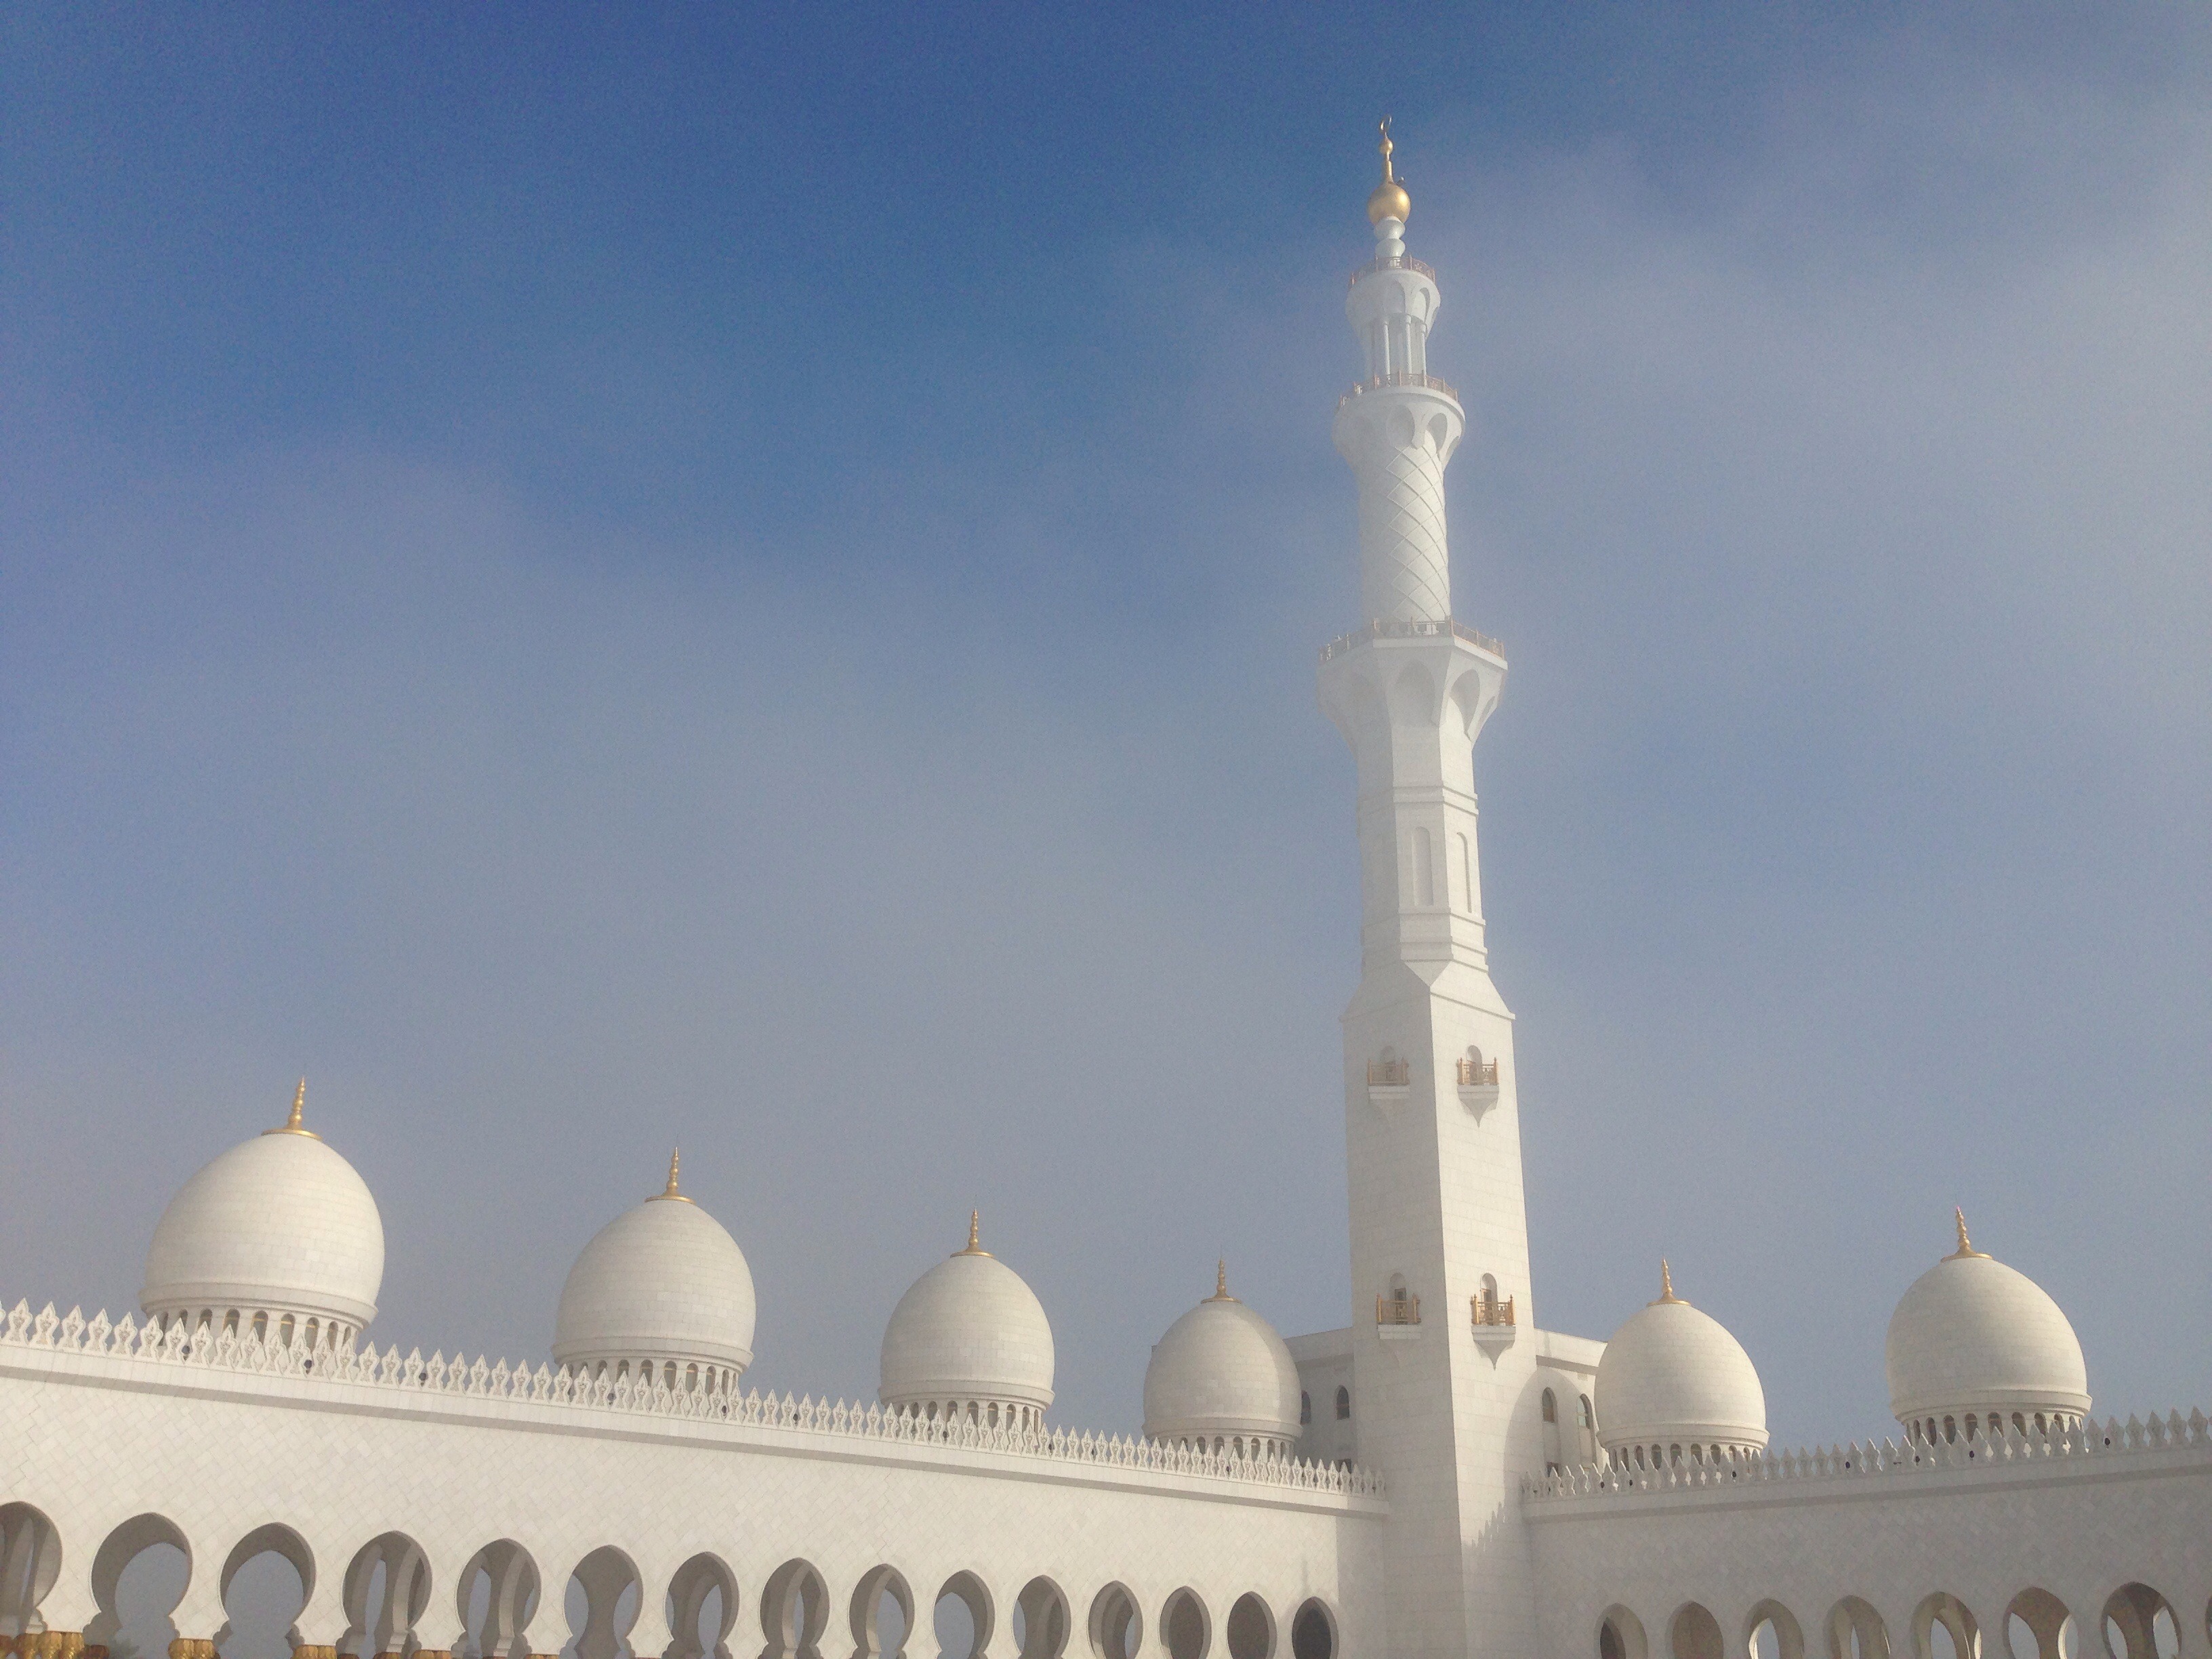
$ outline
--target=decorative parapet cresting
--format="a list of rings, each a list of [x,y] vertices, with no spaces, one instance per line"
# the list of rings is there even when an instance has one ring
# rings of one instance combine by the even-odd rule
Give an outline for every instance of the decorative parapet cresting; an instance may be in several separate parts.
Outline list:
[[[1887,1440],[1754,1455],[1727,1462],[1669,1462],[1661,1468],[1593,1464],[1523,1481],[1523,1500],[1533,1504],[1566,1500],[1622,1500],[1655,1494],[1734,1492],[1764,1484],[1896,1478],[1908,1480],[1944,1470],[2017,1468],[2049,1473],[2053,1461],[2113,1458],[2179,1450],[2198,1450],[2212,1464],[2212,1425],[2201,1408],[2182,1414],[2081,1422],[2069,1428],[2016,1430],[2007,1427],[1969,1439],[1929,1444]]]
[[[157,1322],[57,1314],[51,1303],[35,1315],[20,1300],[0,1324],[0,1359],[10,1350],[76,1354],[155,1367],[175,1367],[375,1388],[418,1396],[427,1395],[556,1407],[910,1445],[917,1449],[981,1450],[1076,1464],[1206,1476],[1259,1486],[1377,1498],[1386,1495],[1379,1473],[1295,1460],[1240,1457],[1182,1449],[1131,1437],[1052,1429],[1024,1430],[927,1421],[866,1406],[751,1392],[738,1396],[629,1378],[613,1382],[537,1366],[386,1349],[307,1350],[246,1335],[193,1334],[180,1321],[165,1333]]]

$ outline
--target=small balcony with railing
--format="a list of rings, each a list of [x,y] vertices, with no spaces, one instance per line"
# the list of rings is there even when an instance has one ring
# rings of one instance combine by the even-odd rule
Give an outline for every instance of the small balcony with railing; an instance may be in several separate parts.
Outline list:
[[[1515,1297],[1510,1295],[1500,1297],[1494,1281],[1486,1274],[1481,1289],[1470,1298],[1470,1316],[1472,1333],[1477,1346],[1489,1354],[1494,1364],[1497,1354],[1516,1340],[1517,1332]]]
[[[1337,412],[1340,415],[1346,407],[1372,392],[1395,388],[1423,390],[1440,394],[1456,405],[1459,400],[1455,386],[1441,378],[1417,370],[1390,370],[1357,382],[1340,397]]]
[[[1419,1296],[1401,1291],[1376,1296],[1376,1323],[1385,1333],[1417,1327],[1421,1323],[1420,1302]]]
[[[1367,1063],[1365,1070],[1366,1090],[1370,1104],[1387,1109],[1401,1104],[1410,1096],[1412,1083],[1411,1062],[1398,1056],[1393,1049],[1385,1048],[1381,1055]]]
[[[1471,1048],[1455,1061],[1455,1084],[1462,1104],[1480,1119],[1499,1098],[1499,1069],[1497,1059],[1484,1059],[1479,1048]]]
[[[1438,281],[1435,269],[1420,259],[1408,256],[1379,256],[1350,273],[1347,287],[1354,287],[1364,276],[1390,270],[1407,270],[1425,277],[1432,283]]]

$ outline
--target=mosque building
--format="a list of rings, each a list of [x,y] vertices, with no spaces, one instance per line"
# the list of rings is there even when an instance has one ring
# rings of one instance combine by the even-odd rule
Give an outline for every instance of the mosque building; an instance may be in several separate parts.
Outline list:
[[[1352,275],[1346,308],[1364,361],[1333,431],[1358,482],[1362,623],[1321,651],[1320,700],[1357,762],[1362,975],[1342,1024],[1353,1303],[1342,1328],[1284,1339],[1222,1271],[1152,1351],[1138,1436],[1091,1433],[1054,1419],[1055,1346],[1048,1310],[971,1215],[964,1243],[917,1277],[889,1319],[874,1401],[832,1403],[745,1389],[756,1346],[756,1288],[738,1241],[667,1176],[665,1188],[607,1222],[568,1273],[544,1361],[445,1358],[374,1345],[386,1252],[377,1203],[356,1170],[308,1124],[303,1082],[286,1121],[222,1153],[185,1182],[153,1229],[139,1310],[113,1319],[18,1304],[0,1322],[0,1644],[25,1659],[154,1659],[123,1604],[125,1571],[151,1548],[180,1553],[184,1581],[158,1637],[172,1659],[236,1659],[232,1589],[245,1566],[273,1553],[298,1574],[294,1659],[923,1659],[938,1606],[957,1602],[969,1645],[945,1659],[2212,1659],[2212,1428],[2201,1411],[2097,1418],[2075,1332],[2047,1293],[1955,1232],[1955,1248],[1903,1291],[1886,1338],[1891,1438],[1797,1452],[1770,1446],[1761,1379],[1745,1348],[1660,1271],[1657,1296],[1604,1342],[1542,1329],[1530,1273],[1511,1014],[1487,973],[1472,753],[1507,674],[1503,647],[1455,618],[1442,481],[1467,424],[1458,397],[1427,361],[1442,290],[1403,240],[1411,207],[1384,125],[1371,258]]]

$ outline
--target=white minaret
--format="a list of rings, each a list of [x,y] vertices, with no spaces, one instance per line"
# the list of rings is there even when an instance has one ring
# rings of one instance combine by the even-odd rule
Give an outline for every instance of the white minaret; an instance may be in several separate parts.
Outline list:
[[[1366,378],[1340,402],[1333,435],[1359,481],[1363,626],[1323,649],[1320,699],[1356,755],[1363,891],[1363,979],[1343,1020],[1352,1246],[1354,1405],[1359,1461],[1386,1472],[1391,1498],[1388,1644],[1392,1656],[1534,1656],[1533,1589],[1518,1498],[1520,1480],[1543,1467],[1510,1016],[1487,974],[1477,851],[1472,744],[1498,701],[1506,667],[1499,646],[1453,620],[1442,476],[1466,426],[1455,392],[1428,372],[1427,343],[1441,307],[1434,272],[1404,252],[1409,197],[1393,174],[1385,121],[1382,181],[1368,202],[1376,257],[1353,275],[1346,310],[1365,356]]]

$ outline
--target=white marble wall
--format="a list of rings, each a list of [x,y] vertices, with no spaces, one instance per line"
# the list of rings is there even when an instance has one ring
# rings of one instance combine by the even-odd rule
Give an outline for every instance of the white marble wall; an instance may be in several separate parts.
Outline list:
[[[2212,1601],[2212,1435],[2184,1430],[2166,1443],[2130,1446],[2124,1425],[2103,1444],[1990,1461],[1954,1453],[1948,1468],[1914,1464],[1906,1448],[1893,1468],[1881,1448],[1850,1447],[1803,1460],[1771,1460],[1784,1479],[1718,1480],[1709,1486],[1534,1495],[1523,1500],[1535,1565],[1541,1651],[1550,1659],[1600,1659],[1600,1629],[1610,1613],[1625,1638],[1620,1659],[1719,1659],[1699,1650],[1692,1605],[1711,1614],[1725,1655],[1743,1655],[1759,1622],[1773,1619],[1785,1659],[1800,1640],[1804,1653],[1852,1659],[1832,1642],[1829,1621],[1850,1597],[1862,1603],[1861,1658],[1923,1659],[1936,1650],[1929,1620],[1940,1607],[1963,1611],[1986,1659],[2011,1654],[2007,1613],[2022,1595],[2043,1590],[2075,1620],[2069,1650],[2081,1659],[2150,1659],[2150,1649],[2108,1644],[2104,1609],[2123,1586],[2140,1583],[2166,1600],[2183,1659],[2203,1659]],[[1954,1640],[1959,1659],[1975,1656]]]
[[[53,1522],[63,1558],[38,1610],[46,1627],[78,1632],[95,1620],[93,1561],[104,1540],[141,1513],[165,1516],[188,1543],[191,1578],[173,1620],[182,1637],[208,1638],[221,1632],[225,1564],[243,1539],[271,1524],[296,1533],[310,1589],[297,1640],[336,1646],[349,1626],[341,1588],[349,1561],[380,1534],[402,1533],[425,1551],[434,1583],[414,1638],[426,1649],[462,1648],[456,1581],[479,1549],[505,1538],[526,1550],[542,1583],[538,1612],[513,1650],[553,1652],[570,1635],[561,1602],[572,1571],[603,1545],[617,1548],[647,1590],[629,1644],[641,1656],[669,1647],[663,1593],[684,1563],[702,1552],[727,1565],[741,1601],[730,1650],[761,1651],[763,1589],[782,1564],[802,1559],[824,1580],[830,1612],[821,1651],[855,1652],[848,1606],[865,1576],[888,1565],[910,1586],[922,1626],[945,1583],[969,1573],[997,1629],[988,1650],[1011,1656],[1013,1601],[1040,1574],[1058,1583],[1072,1612],[1071,1652],[1090,1653],[1085,1620],[1103,1589],[1124,1584],[1144,1615],[1146,1653],[1158,1651],[1163,1608],[1178,1589],[1194,1592],[1206,1612],[1217,1653],[1236,1600],[1255,1592],[1272,1612],[1284,1655],[1294,1613],[1310,1596],[1324,1601],[1349,1652],[1374,1651],[1382,1501],[1370,1492],[1291,1485],[977,1446],[945,1446],[577,1403],[539,1402],[0,1340],[0,1504],[32,1504]]]

